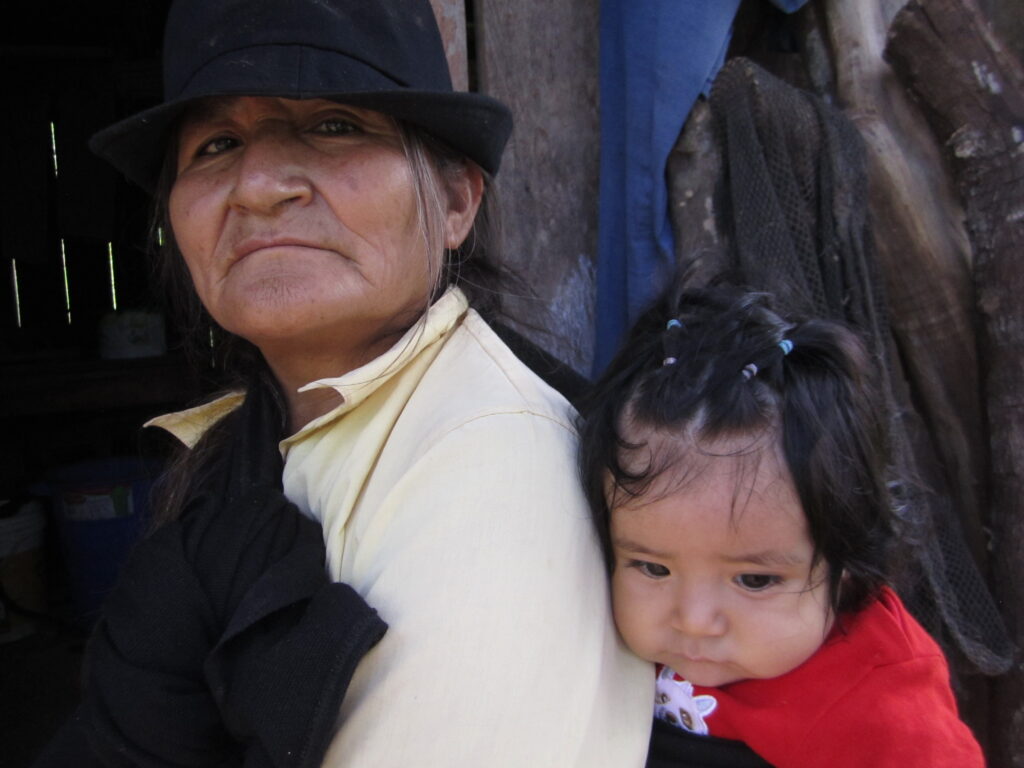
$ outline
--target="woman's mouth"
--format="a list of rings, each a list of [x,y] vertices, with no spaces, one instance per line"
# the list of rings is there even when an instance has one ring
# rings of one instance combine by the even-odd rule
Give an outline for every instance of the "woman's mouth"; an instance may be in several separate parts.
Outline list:
[[[324,249],[324,245],[297,238],[281,236],[271,237],[249,237],[242,240],[232,249],[232,262],[239,261],[259,251],[286,248],[293,248]]]

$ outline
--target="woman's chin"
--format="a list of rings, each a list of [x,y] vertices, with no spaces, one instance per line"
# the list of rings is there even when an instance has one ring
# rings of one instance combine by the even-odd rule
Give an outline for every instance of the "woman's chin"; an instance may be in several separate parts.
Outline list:
[[[306,274],[284,277],[278,274],[272,279],[237,282],[217,297],[216,307],[207,308],[224,329],[249,341],[262,349],[267,345],[278,347],[284,344],[294,344],[292,352],[318,354],[324,347],[337,349],[352,345],[357,346],[382,337],[392,337],[397,329],[405,330],[423,313],[427,300],[425,293],[396,298],[379,296],[371,288],[328,278],[312,279]]]

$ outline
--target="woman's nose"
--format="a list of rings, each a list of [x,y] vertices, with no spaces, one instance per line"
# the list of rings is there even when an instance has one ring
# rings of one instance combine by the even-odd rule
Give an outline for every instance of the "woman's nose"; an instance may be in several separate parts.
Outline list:
[[[718,599],[711,588],[689,587],[680,590],[676,600],[672,626],[679,632],[691,637],[716,636],[723,634],[727,626],[726,616]]]
[[[274,215],[290,204],[303,204],[312,199],[313,185],[295,147],[284,137],[273,134],[252,136],[240,150],[233,187],[231,191],[230,204],[237,209],[262,215]]]

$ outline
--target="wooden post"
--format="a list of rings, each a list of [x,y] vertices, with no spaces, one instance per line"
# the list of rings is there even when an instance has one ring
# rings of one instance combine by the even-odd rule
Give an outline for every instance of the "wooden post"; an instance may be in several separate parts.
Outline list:
[[[729,247],[725,232],[721,230],[716,212],[716,190],[724,173],[722,153],[714,129],[714,122],[709,103],[704,99],[698,99],[694,105],[681,133],[668,158],[666,174],[669,187],[670,212],[675,244],[675,258],[678,264],[690,271],[689,277],[695,285],[705,285],[713,277],[724,270],[728,262]]]
[[[443,39],[454,88],[458,90],[468,90],[468,72],[465,0],[430,0]]]
[[[581,372],[589,369],[593,342],[592,301],[598,201],[599,137],[598,104],[598,0],[476,0],[475,14],[478,81],[481,90],[506,102],[514,112],[515,128],[496,182],[502,205],[506,262],[521,275],[537,297],[510,302],[514,312],[529,322],[519,329]]]
[[[903,412],[920,479],[936,493],[935,500],[950,497],[949,509],[938,504],[930,509],[937,526],[951,509],[983,574],[988,576],[988,555],[984,531],[988,521],[988,455],[975,328],[975,298],[971,270],[971,246],[964,223],[963,207],[942,156],[941,145],[883,57],[888,29],[902,1],[874,0],[852,3],[841,0],[826,0],[819,12],[834,56],[833,75],[839,104],[854,121],[865,140],[870,174],[870,201],[878,260],[885,280],[893,332],[908,391],[914,407]],[[955,653],[950,660],[956,670],[961,714],[985,745],[990,728],[988,680],[971,672],[977,662],[978,648],[968,649],[972,664],[966,665]],[[949,645],[963,649],[970,632]]]
[[[974,250],[974,274],[981,324],[980,361],[984,372],[991,457],[992,542],[994,561],[994,583],[1005,621],[1019,649],[1024,643],[1024,516],[1024,412],[1019,403],[1024,380],[1024,178],[1024,68],[990,33],[976,0],[911,0],[894,20],[886,55],[896,72],[923,104],[931,127],[945,147],[967,215],[968,230]],[[998,767],[1024,766],[1024,668],[1018,655],[1017,664],[996,683],[991,716],[990,766]]]
[[[1020,0],[981,0],[981,7],[999,38],[1020,60],[1024,61],[1024,15]]]

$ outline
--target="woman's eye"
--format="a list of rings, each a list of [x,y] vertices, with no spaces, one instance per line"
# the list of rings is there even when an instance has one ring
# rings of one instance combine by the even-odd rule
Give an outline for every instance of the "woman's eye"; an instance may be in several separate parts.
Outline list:
[[[630,567],[635,568],[645,575],[651,578],[662,578],[671,574],[669,569],[662,565],[645,561],[634,560],[630,563]]]
[[[361,130],[357,124],[351,120],[344,118],[336,117],[323,120],[317,124],[313,130],[317,133],[325,134],[334,136],[341,135],[347,135],[358,132]]]
[[[777,576],[768,574],[742,574],[736,577],[736,582],[743,588],[749,591],[762,591],[781,582],[781,578]]]
[[[218,137],[200,146],[196,152],[196,156],[207,156],[219,154],[238,145],[238,141],[234,138],[223,136],[225,137]]]

